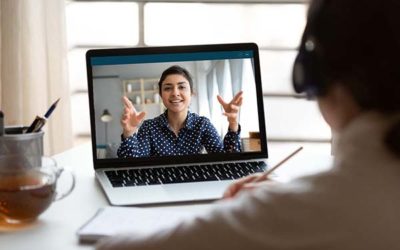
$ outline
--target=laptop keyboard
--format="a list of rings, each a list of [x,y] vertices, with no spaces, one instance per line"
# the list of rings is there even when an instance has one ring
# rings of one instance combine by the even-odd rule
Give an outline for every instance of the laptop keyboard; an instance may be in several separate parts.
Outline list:
[[[181,183],[209,181],[216,181],[237,179],[257,172],[262,172],[266,170],[266,163],[262,161],[255,161],[251,162],[231,163],[202,165],[178,166],[171,167],[151,168],[134,169],[112,170],[104,171],[110,181],[113,187],[139,186],[148,185],[155,185]]]

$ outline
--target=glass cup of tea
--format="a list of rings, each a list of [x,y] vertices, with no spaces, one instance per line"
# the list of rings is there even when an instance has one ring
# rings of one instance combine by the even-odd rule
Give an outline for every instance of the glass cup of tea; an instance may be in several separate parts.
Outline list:
[[[75,178],[72,172],[66,171],[61,167],[57,165],[56,161],[52,158],[48,157],[42,157],[40,166],[32,166],[27,156],[21,155],[0,155],[0,220],[3,216],[4,222],[12,224],[30,222],[34,220],[50,206],[52,202],[62,199],[71,193],[75,185]],[[70,186],[63,192],[59,192],[57,186],[57,182],[60,176],[64,175],[63,173],[69,174],[71,179]]]

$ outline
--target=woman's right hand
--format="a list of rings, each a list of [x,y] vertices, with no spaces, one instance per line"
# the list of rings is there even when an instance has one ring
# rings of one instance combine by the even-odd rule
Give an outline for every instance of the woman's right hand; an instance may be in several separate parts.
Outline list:
[[[132,103],[126,96],[123,96],[124,111],[123,112],[121,119],[121,124],[123,131],[123,137],[126,138],[131,136],[135,133],[137,132],[139,124],[143,121],[144,118],[146,113],[142,111],[143,112],[137,112]]]
[[[273,181],[269,179],[268,178],[265,174],[261,173],[255,173],[239,179],[235,181],[230,185],[228,187],[225,191],[223,195],[223,199],[230,199],[236,197],[240,192],[249,191],[257,188],[261,186],[268,185],[273,183]]]

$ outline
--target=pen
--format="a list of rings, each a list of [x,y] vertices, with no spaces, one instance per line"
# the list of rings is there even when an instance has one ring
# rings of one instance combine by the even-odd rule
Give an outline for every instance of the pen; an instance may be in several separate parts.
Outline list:
[[[3,136],[4,132],[4,114],[0,109],[0,136]]]
[[[25,133],[29,133],[36,132],[40,131],[40,130],[44,125],[46,123],[46,119],[44,117],[36,116],[35,120],[32,123],[26,131]]]
[[[35,120],[32,123],[26,131],[26,133],[39,132],[41,129],[45,124],[47,120],[50,116],[56,107],[60,99],[59,97],[50,107],[45,114],[44,117],[36,116]]]
[[[279,167],[282,165],[291,158],[303,149],[303,147],[301,146],[292,153],[286,157],[274,166],[260,175],[257,179],[254,180],[254,182],[260,181],[260,180],[265,178],[269,175]]]
[[[60,99],[59,97],[50,107],[46,113],[45,114],[44,116],[47,120],[49,117],[52,113],[56,107]]]

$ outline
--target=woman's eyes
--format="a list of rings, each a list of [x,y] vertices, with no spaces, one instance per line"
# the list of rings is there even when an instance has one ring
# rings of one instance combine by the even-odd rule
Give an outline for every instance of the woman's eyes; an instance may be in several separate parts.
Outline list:
[[[173,87],[164,87],[163,90],[165,91],[169,91],[173,89]],[[178,89],[182,90],[186,89],[186,86],[181,85],[177,87],[179,88]]]

